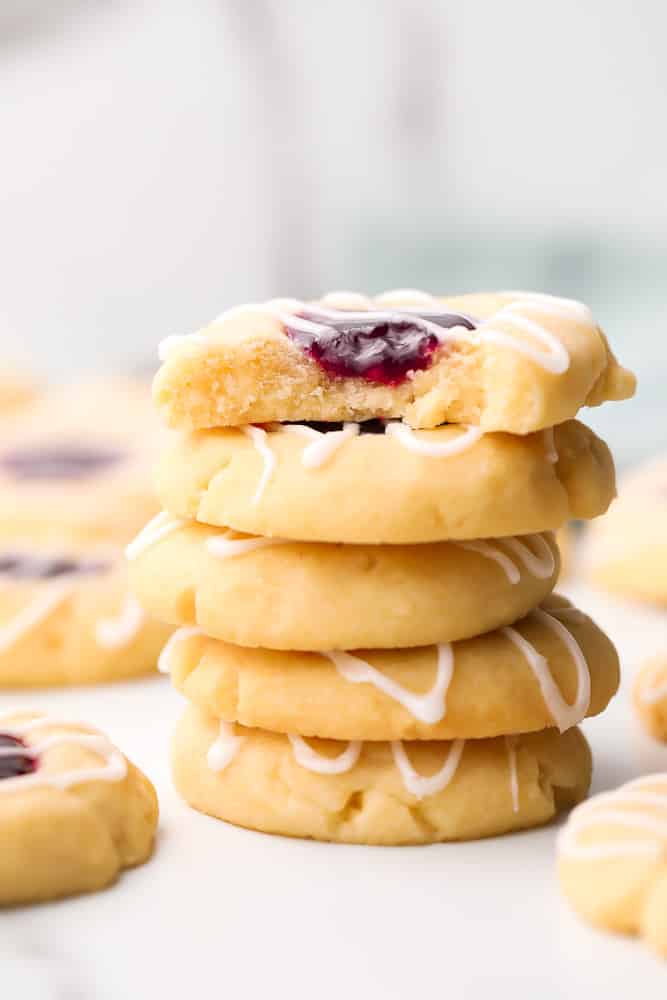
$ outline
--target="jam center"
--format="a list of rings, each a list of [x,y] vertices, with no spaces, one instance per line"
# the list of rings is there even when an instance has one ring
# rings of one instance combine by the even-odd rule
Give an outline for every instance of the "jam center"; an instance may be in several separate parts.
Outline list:
[[[8,576],[17,580],[50,580],[76,574],[91,575],[106,572],[111,568],[111,563],[102,559],[94,560],[79,559],[73,556],[59,555],[43,555],[8,551],[10,552],[0,552],[0,576]]]
[[[340,431],[344,429],[344,423],[339,421],[330,422],[318,421],[300,421],[297,426],[305,426],[322,433],[326,433]],[[359,434],[362,435],[370,434],[381,435],[385,433],[386,427],[386,421],[376,418],[367,420],[359,423]],[[289,426],[289,421],[285,423]]]
[[[457,326],[475,330],[475,323],[468,317],[453,313],[435,313],[426,315],[393,313],[389,319],[386,314],[369,312],[367,317],[356,312],[353,317],[340,310],[320,311],[314,308],[302,312],[286,323],[287,334],[296,343],[332,377],[360,377],[369,382],[393,386],[401,384],[413,371],[428,369],[433,360],[433,354],[442,343],[432,326],[448,329]],[[424,318],[428,320],[430,327],[423,323]]]
[[[124,456],[121,451],[76,444],[57,445],[14,450],[2,456],[0,463],[5,470],[19,480],[63,480],[88,478],[120,462]]]
[[[26,745],[22,740],[7,733],[0,732],[0,780],[29,774],[35,771],[37,767],[37,761],[35,757],[30,756],[25,753]]]

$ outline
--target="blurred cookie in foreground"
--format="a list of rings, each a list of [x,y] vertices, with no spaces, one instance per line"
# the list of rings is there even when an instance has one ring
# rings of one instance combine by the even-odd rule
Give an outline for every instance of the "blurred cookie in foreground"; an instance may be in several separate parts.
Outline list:
[[[38,902],[102,889],[113,883],[121,870],[143,863],[151,856],[158,819],[158,802],[152,783],[100,732],[84,723],[61,720],[33,713],[0,714],[0,906]]]
[[[57,545],[13,540],[0,544],[0,687],[30,687],[90,683],[125,679],[154,671],[160,650],[170,633],[170,629],[148,618],[128,589],[127,572],[121,549],[107,546]]]
[[[651,736],[659,740],[667,742],[667,653],[663,653],[659,657],[653,658],[644,664],[640,670],[635,682],[633,693],[633,699],[636,711],[644,726]]]
[[[0,538],[20,536],[43,540],[107,540],[128,541],[158,509],[152,493],[151,472],[161,433],[152,415],[148,385],[138,380],[109,379],[93,380],[50,392],[25,412],[4,422],[0,436]]]
[[[654,952],[667,959],[667,774],[656,774],[632,781],[615,791],[598,795],[574,810],[560,836],[558,844],[558,868],[562,887],[570,903],[583,918],[598,927],[619,933],[641,936]]]
[[[667,455],[661,455],[641,464],[620,480],[618,498],[613,502],[607,514],[593,523],[587,530],[583,549],[582,568],[587,579],[593,584],[626,597],[661,605],[667,605]]]

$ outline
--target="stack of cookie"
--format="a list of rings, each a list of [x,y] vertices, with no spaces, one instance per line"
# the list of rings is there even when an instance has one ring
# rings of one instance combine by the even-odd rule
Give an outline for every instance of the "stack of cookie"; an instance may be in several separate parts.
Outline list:
[[[181,432],[160,466],[157,488],[165,510],[129,548],[134,589],[148,612],[179,628],[163,653],[162,664],[190,703],[176,733],[172,760],[177,788],[194,808],[246,827],[274,833],[359,843],[402,844],[489,836],[539,824],[585,796],[590,782],[590,750],[576,723],[603,710],[618,686],[618,660],[610,640],[586,617],[552,592],[560,567],[553,532],[569,519],[603,514],[614,495],[614,465],[605,444],[573,418],[581,406],[632,395],[635,380],[619,366],[586,307],[572,301],[519,293],[441,299],[403,290],[373,299],[349,293],[334,294],[313,305],[286,299],[230,311],[200,334],[165,341],[154,397],[167,423]]]

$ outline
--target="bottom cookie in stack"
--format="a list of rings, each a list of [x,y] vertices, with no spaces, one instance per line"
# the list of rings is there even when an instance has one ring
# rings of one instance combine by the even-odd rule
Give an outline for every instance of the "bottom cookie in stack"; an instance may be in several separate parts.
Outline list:
[[[342,742],[297,737],[222,723],[190,705],[178,725],[173,744],[173,768],[176,787],[185,800],[196,809],[239,826],[273,834],[357,844],[401,845],[473,839],[507,833],[549,822],[557,812],[577,804],[587,795],[591,774],[591,752],[583,735],[576,727],[561,735],[555,729],[509,738],[445,741]]]
[[[468,839],[496,835],[542,824],[585,797],[591,779],[591,752],[575,723],[602,711],[619,686],[618,656],[608,638],[587,618],[562,599],[552,595],[544,605],[513,626],[452,643],[414,649],[316,653],[274,651],[238,647],[209,638],[196,628],[180,629],[166,648],[162,661],[178,688],[191,702],[177,730],[173,750],[174,777],[179,792],[194,808],[238,825],[272,833],[343,842],[392,845]]]

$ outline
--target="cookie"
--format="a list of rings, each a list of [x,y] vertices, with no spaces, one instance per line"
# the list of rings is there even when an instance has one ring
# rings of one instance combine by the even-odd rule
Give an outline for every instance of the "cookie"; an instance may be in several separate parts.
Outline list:
[[[453,641],[517,621],[551,592],[559,572],[558,549],[550,533],[498,540],[404,546],[352,546],[293,542],[249,536],[188,522],[153,545],[131,545],[130,575],[133,588],[145,609],[157,618],[173,625],[199,625],[208,635],[236,644],[288,650],[321,650],[366,647],[395,648]]]
[[[172,766],[177,790],[193,808],[234,824],[268,833],[346,843],[396,845],[475,839],[507,833],[546,823],[560,810],[581,801],[588,789],[591,771],[590,751],[584,737],[576,728],[561,736],[552,730],[506,739],[411,743],[310,741],[260,730],[227,725],[190,705],[178,725],[173,743]]]
[[[253,728],[340,740],[449,740],[463,737],[475,739],[555,727],[563,731],[604,710],[619,685],[619,663],[613,644],[593,622],[563,599],[555,596],[516,625],[458,642],[401,650],[362,650],[354,652],[300,653],[244,648],[217,641],[190,627],[174,634],[161,659],[161,669],[170,672],[176,688],[203,710],[219,718]]]
[[[34,382],[26,375],[4,366],[0,368],[0,416],[14,413],[18,409],[24,407],[35,399],[37,390]]]
[[[619,495],[604,518],[586,530],[582,562],[582,569],[588,581],[599,587],[623,596],[661,605],[667,605],[667,459],[662,455],[641,465],[623,478],[619,485]]]
[[[162,505],[174,516],[249,533],[308,541],[407,544],[447,540],[467,540],[533,533],[558,528],[571,517],[591,518],[605,512],[615,492],[614,465],[606,445],[585,426],[572,420],[546,434],[542,432],[524,437],[502,434],[481,435],[478,430],[450,426],[415,433],[402,423],[363,425],[364,434],[348,429],[324,433],[302,425],[275,425],[271,428],[218,429],[177,436],[160,465],[156,484]]]
[[[658,774],[635,780],[612,792],[598,795],[573,812],[558,841],[558,867],[562,887],[573,908],[585,919],[596,926],[623,934],[640,935],[657,954],[667,958],[667,774]]]
[[[59,546],[15,541],[0,542],[0,687],[30,687],[88,683],[123,679],[154,671],[159,653],[170,634],[168,627],[148,618],[128,588],[127,571],[121,550],[102,546],[88,547]]]
[[[103,734],[87,725],[29,713],[0,715],[0,905],[6,906],[48,900],[102,889],[114,882],[121,870],[144,863],[151,856],[158,817],[158,803],[152,784]]]
[[[667,658],[663,654],[650,660],[643,665],[638,674],[635,683],[633,693],[633,702],[638,715],[648,733],[656,739],[667,742]]]
[[[620,367],[587,307],[578,302],[532,293],[510,292],[443,298],[406,290],[387,293],[374,299],[351,293],[335,293],[314,304],[285,299],[230,310],[201,332],[187,337],[171,337],[161,345],[162,368],[155,381],[154,398],[169,426],[188,430],[276,421],[361,421],[376,417],[403,418],[414,428],[431,428],[446,422],[472,424],[486,430],[523,434],[553,426],[575,416],[582,406],[631,397],[636,386],[633,374]]]
[[[149,390],[143,383],[119,380],[89,382],[50,393],[28,409],[25,415],[6,421],[0,432],[0,538],[27,537],[44,541],[95,541],[113,539],[126,543],[146,520],[158,510],[153,494],[151,474],[161,434],[151,411]]]

